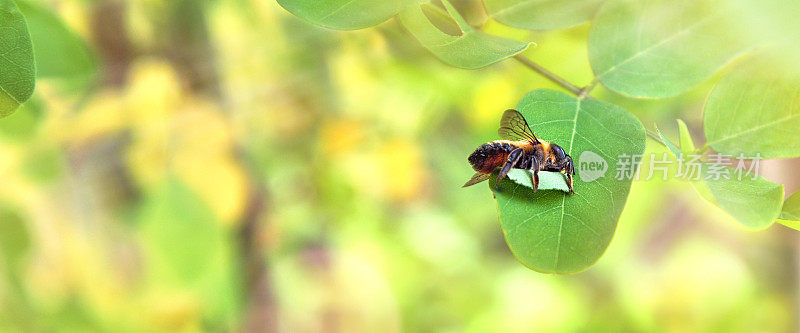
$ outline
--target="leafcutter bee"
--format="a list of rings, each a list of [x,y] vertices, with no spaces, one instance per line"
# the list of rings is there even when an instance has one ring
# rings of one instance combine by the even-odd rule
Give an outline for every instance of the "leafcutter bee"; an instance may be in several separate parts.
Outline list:
[[[488,179],[495,169],[501,168],[494,188],[498,190],[498,185],[501,179],[505,177],[512,168],[532,170],[531,181],[535,193],[538,189],[539,181],[538,171],[553,171],[562,173],[566,180],[570,193],[574,193],[572,177],[575,173],[573,160],[559,145],[539,139],[535,135],[531,130],[522,114],[516,110],[510,109],[504,112],[498,134],[503,139],[486,143],[480,146],[468,157],[468,161],[477,172],[463,187],[474,185]]]

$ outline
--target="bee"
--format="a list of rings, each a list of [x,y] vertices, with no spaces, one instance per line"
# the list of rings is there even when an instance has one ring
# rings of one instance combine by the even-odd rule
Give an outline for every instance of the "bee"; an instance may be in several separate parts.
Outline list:
[[[521,113],[513,109],[509,109],[504,112],[498,134],[503,139],[486,143],[480,146],[468,157],[468,161],[476,172],[470,180],[462,186],[467,187],[487,180],[495,169],[501,168],[495,186],[497,190],[500,180],[504,178],[512,168],[532,170],[531,181],[535,193],[538,189],[539,181],[538,171],[553,171],[562,173],[566,180],[570,193],[574,193],[572,177],[575,173],[573,159],[557,144],[538,139],[532,131]]]

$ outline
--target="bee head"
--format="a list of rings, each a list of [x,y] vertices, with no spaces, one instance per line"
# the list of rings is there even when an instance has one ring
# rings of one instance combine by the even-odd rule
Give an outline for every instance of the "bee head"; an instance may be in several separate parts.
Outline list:
[[[564,151],[559,145],[555,144],[551,144],[551,148],[556,159],[556,163],[560,162],[566,159],[566,155]]]

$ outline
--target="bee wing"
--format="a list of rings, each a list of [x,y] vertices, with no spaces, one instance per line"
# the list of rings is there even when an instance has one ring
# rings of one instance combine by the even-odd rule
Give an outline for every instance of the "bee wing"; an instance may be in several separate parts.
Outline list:
[[[475,173],[469,181],[465,183],[462,187],[466,187],[471,186],[486,180],[489,179],[490,175],[491,174]]]
[[[501,126],[498,130],[499,136],[504,139],[516,141],[525,140],[535,143],[539,142],[535,135],[530,128],[527,122],[521,113],[513,109],[509,109],[504,112],[501,121]]]

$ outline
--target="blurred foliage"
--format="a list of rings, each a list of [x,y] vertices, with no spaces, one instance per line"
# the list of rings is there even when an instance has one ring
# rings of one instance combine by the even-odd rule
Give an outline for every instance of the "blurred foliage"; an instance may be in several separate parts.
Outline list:
[[[472,72],[448,67],[428,55],[394,20],[370,29],[339,34],[301,21],[272,1],[196,2],[213,56],[192,67],[173,54],[181,38],[162,38],[165,31],[181,31],[158,14],[166,0],[125,2],[64,0],[43,2],[100,60],[97,85],[80,85],[87,93],[76,93],[75,82],[41,78],[31,101],[0,122],[0,309],[0,331],[263,331],[533,331],[797,331],[798,238],[779,224],[759,233],[748,232],[718,207],[698,199],[688,182],[652,180],[635,182],[613,240],[602,261],[583,273],[566,277],[533,273],[515,260],[504,243],[490,191],[459,188],[472,173],[465,158],[480,143],[494,138],[500,114],[530,89],[559,87],[510,61]],[[482,30],[539,44],[525,54],[575,83],[588,84],[593,78],[587,55],[588,24],[551,32],[526,32],[486,21]],[[682,118],[699,125],[704,97],[715,82],[707,82],[679,96],[658,101],[629,99],[598,86],[593,93],[597,98],[622,106],[648,124]],[[121,25],[132,48],[126,57],[109,57],[109,46],[96,41],[100,32],[119,27],[93,25],[106,7],[123,9]],[[215,71],[218,90],[196,88],[192,71]],[[468,20],[481,19],[480,5],[453,0]],[[125,68],[122,84],[108,79],[116,68]],[[648,143],[647,153],[665,154],[667,149]]]

